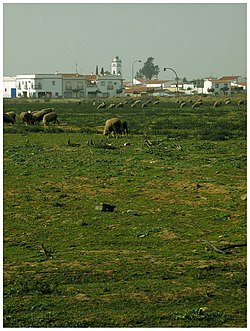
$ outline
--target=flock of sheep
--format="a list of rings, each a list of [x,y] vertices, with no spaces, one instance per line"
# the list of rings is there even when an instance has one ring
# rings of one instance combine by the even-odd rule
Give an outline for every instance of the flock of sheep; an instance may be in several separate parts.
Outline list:
[[[201,106],[202,104],[203,106],[203,101],[202,99],[198,99],[194,104],[191,99],[187,102],[186,102],[182,100],[177,100],[176,102],[180,104],[180,108],[181,108],[185,107],[188,103],[191,104],[192,104],[192,108],[196,108]],[[222,106],[223,102],[221,101],[215,101],[213,105],[213,108],[217,108],[221,106]],[[232,102],[230,98],[226,98],[224,101],[224,104],[227,105],[231,104],[231,102]],[[244,103],[243,99],[238,101],[238,106],[243,105]]]
[[[40,110],[31,112],[32,111],[21,112],[19,116],[21,121],[26,125],[33,125],[36,123],[40,123],[42,122],[44,126],[48,125],[50,123],[59,124],[58,117],[53,107]],[[121,121],[121,119],[115,117],[107,120],[105,124],[103,134],[108,136],[112,135],[116,137],[120,135],[128,135],[128,123],[125,121]],[[150,104],[155,105],[159,104],[159,100],[150,100],[144,101],[139,99],[135,101],[130,99],[131,104],[130,107],[133,108],[139,106],[143,108],[148,106]],[[105,109],[120,108],[125,106],[129,101],[120,102],[116,104],[112,103],[108,105],[103,100],[97,107],[97,109]],[[16,113],[12,111],[3,113],[3,123],[9,124],[13,125],[16,120]],[[192,104],[192,108],[200,107],[203,103],[202,99],[198,99],[197,101],[193,103],[192,100],[186,102],[182,100],[177,100],[176,103],[180,104],[180,109],[188,105],[186,104]],[[223,101],[216,101],[213,106],[213,108],[221,107]],[[231,104],[231,98],[224,99],[224,104],[227,105]],[[238,105],[246,104],[243,100],[239,100]],[[93,104],[95,107],[95,102]]]
[[[58,121],[56,112],[52,111],[55,109],[51,108],[47,108],[41,110],[30,112],[32,111],[22,112],[21,112],[19,116],[22,122],[26,125],[33,125],[33,124],[42,122],[45,126],[52,122],[55,123],[59,124],[59,121]],[[16,121],[16,113],[12,111],[11,112],[7,112],[3,114],[3,123],[9,124],[13,125]]]
[[[153,100],[149,99],[149,100],[143,102],[143,101],[139,99],[135,101],[133,100],[128,101],[120,102],[116,104],[112,103],[108,105],[103,100],[97,107],[97,109],[103,109],[107,108],[108,109],[117,108],[121,108],[125,106],[130,102],[131,102],[131,108],[135,108],[137,106],[141,105],[141,108],[144,108],[148,106],[148,104],[156,105],[159,104],[159,100]],[[92,104],[95,105],[95,102]]]

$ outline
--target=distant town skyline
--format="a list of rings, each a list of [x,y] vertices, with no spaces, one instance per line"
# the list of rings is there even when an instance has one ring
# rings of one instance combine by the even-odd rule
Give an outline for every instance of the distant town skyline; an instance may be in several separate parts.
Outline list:
[[[132,65],[135,60],[141,60],[141,63],[134,63],[134,74],[140,69],[149,57],[154,57],[154,63],[160,67],[159,79],[170,79],[174,78],[173,72],[163,71],[163,67],[171,67],[175,69],[179,77],[185,77],[189,80],[197,78],[212,76],[221,77],[225,75],[246,75],[246,18],[247,12],[246,3],[74,3],[3,3],[3,76],[14,76],[18,74],[66,72],[72,73],[77,72],[84,75],[95,73],[97,64],[100,72],[101,66],[106,71],[111,71],[111,61],[117,55],[122,59],[123,75],[124,81],[131,81],[132,75]]]

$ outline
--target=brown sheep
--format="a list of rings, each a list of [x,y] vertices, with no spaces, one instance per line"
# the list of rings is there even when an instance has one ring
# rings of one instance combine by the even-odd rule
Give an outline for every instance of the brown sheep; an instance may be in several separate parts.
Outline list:
[[[52,112],[52,108],[46,108],[48,109],[39,110],[41,111],[36,111],[32,112],[32,119],[33,123],[42,121],[44,116],[47,114]]]
[[[120,131],[121,135],[123,135],[123,134],[128,136],[128,125],[127,121],[122,121],[121,124],[121,133]]]
[[[117,138],[117,135],[121,133],[121,126],[122,128],[121,120],[118,118],[110,118],[112,119],[108,119],[105,123],[105,125],[104,129],[103,134],[109,136],[112,132]]]
[[[23,122],[24,123],[26,124],[24,125],[33,124],[33,118],[32,113],[28,111],[29,112],[21,112],[19,116],[20,116],[20,118]]]
[[[197,101],[198,102],[195,102],[192,106],[192,108],[200,107],[202,103],[201,103]]]
[[[220,101],[216,101],[213,106],[213,108],[220,107],[221,106],[221,102]]]
[[[98,105],[97,109],[101,109],[106,108],[106,106],[105,102],[102,102],[102,103]]]
[[[112,103],[108,106],[108,109],[111,109],[115,107],[115,105],[116,104]]]
[[[14,111],[11,111],[6,113],[7,114],[13,118],[14,122],[16,121],[16,113]]]
[[[43,118],[43,122],[44,126],[50,124],[48,123],[53,122],[55,125],[56,123],[59,124],[59,121],[57,119],[57,114],[55,112],[51,112],[46,114],[45,114]]]
[[[124,107],[124,103],[120,102],[116,105],[116,108],[119,108]]]
[[[14,120],[9,114],[5,113],[3,113],[3,123],[5,124],[9,124],[13,125],[15,121]]]

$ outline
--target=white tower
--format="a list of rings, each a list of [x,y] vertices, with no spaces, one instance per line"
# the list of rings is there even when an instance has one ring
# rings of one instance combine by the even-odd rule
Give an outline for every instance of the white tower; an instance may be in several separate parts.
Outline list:
[[[118,56],[116,56],[113,60],[111,66],[111,74],[116,75],[122,75],[122,63],[121,58],[120,60]]]

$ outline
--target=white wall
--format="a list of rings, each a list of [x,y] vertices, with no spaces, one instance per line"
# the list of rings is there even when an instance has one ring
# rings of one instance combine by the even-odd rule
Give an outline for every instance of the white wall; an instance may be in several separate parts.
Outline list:
[[[3,98],[11,98],[11,89],[16,89],[16,78],[14,77],[4,77],[3,80]]]
[[[62,97],[62,78],[60,74],[32,74],[28,75],[16,75],[17,97],[41,97],[50,92],[52,97]]]

